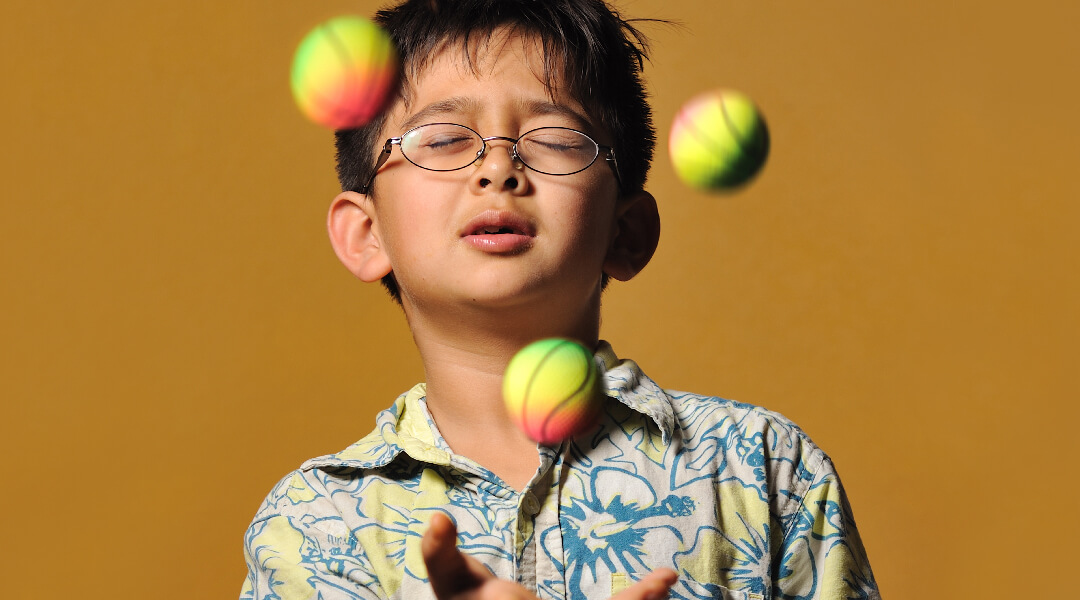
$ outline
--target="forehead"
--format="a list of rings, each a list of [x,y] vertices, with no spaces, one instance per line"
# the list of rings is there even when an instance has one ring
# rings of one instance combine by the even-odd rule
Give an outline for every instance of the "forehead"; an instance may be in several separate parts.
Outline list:
[[[504,28],[483,36],[475,35],[465,40],[443,41],[431,55],[408,61],[401,97],[392,109],[387,125],[407,128],[428,122],[440,116],[475,116],[496,105],[512,108],[520,114],[556,118],[566,125],[591,129],[593,119],[564,76],[564,65],[561,58],[554,58],[544,51],[543,45],[537,37]]]

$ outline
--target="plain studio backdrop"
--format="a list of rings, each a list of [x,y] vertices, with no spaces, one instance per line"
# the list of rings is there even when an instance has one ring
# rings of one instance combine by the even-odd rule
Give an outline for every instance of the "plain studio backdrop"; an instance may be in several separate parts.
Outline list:
[[[1078,284],[1080,48],[1074,2],[937,2],[627,0],[618,5],[628,16],[675,20],[683,26],[641,25],[655,43],[648,75],[660,140],[649,188],[659,200],[664,232],[655,260],[636,280],[609,288],[602,335],[663,385],[764,405],[793,419],[835,458],[885,598],[981,598],[1022,590],[1058,589],[1075,562],[1077,472]],[[288,92],[288,70],[295,44],[318,22],[341,13],[373,14],[375,2],[71,2],[7,0],[0,11],[3,212],[0,216],[0,369],[3,543],[0,577],[4,598],[235,598],[244,576],[242,533],[270,486],[305,459],[340,449],[370,431],[374,416],[423,373],[403,318],[377,285],[363,286],[337,263],[325,235],[325,211],[336,192],[331,134],[302,119]],[[717,86],[739,89],[757,100],[771,127],[773,155],[758,179],[737,194],[709,195],[678,183],[666,155],[668,129],[681,102]]]

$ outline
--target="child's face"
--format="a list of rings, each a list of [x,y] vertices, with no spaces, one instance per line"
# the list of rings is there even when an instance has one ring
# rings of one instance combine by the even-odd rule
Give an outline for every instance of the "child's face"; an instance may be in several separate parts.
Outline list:
[[[602,156],[582,172],[561,176],[541,174],[511,160],[509,141],[489,141],[486,156],[464,169],[445,172],[428,171],[408,162],[396,146],[377,176],[374,207],[377,232],[406,304],[434,306],[475,303],[498,307],[534,304],[580,306],[599,297],[603,265],[614,231],[618,187],[615,175]],[[476,70],[464,64],[458,47],[443,51],[412,83],[409,107],[400,102],[390,111],[383,138],[400,136],[414,126],[438,122],[465,125],[484,137],[501,136],[513,139],[537,127],[567,127],[585,132],[601,145],[610,144],[610,138],[593,123],[579,100],[559,91],[553,100],[537,74],[542,72],[541,56],[533,44],[522,44],[520,38],[495,37],[489,50],[479,56]],[[491,233],[501,228],[513,233]]]

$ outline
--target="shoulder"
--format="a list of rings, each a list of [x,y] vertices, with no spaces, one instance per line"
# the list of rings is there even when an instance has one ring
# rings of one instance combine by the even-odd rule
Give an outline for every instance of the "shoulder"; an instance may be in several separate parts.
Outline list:
[[[785,530],[793,524],[804,498],[813,487],[835,475],[835,470],[827,454],[795,423],[780,413],[758,406],[727,399],[675,391],[666,391],[671,402],[675,420],[674,436],[687,465],[709,465],[722,480],[737,482],[743,490],[756,490],[761,500],[767,501],[774,516],[780,519]]]
[[[605,369],[605,386],[608,393],[636,412],[649,416],[659,429],[665,443],[670,439],[681,451],[718,452],[722,455],[730,451],[741,453],[748,443],[756,444],[768,458],[784,461],[803,461],[805,468],[810,468],[812,462],[825,460],[825,455],[797,425],[779,413],[754,405],[718,397],[664,389],[646,375],[633,360],[616,358],[609,345],[602,343],[596,357]]]
[[[671,478],[677,484],[712,482],[712,485],[731,484],[741,498],[768,503],[775,515],[790,515],[797,511],[803,496],[813,483],[834,470],[827,456],[798,425],[779,413],[754,405],[718,397],[664,389],[642,372],[633,360],[618,358],[607,343],[598,348],[597,359],[604,366],[606,391],[634,413],[647,417],[642,423],[620,422],[619,427],[626,430],[626,439],[633,439],[637,430],[653,431],[651,424],[655,424],[659,440],[647,435],[651,452],[661,463],[668,464],[660,455],[673,458]]]
[[[804,432],[792,421],[780,413],[752,404],[714,396],[709,396],[673,390],[664,390],[678,416],[681,424],[691,427],[690,431],[696,431],[693,427],[719,421],[726,422],[741,429],[767,428],[779,435],[792,438],[806,437]]]
[[[722,398],[669,390],[665,390],[671,402],[678,435],[684,443],[694,443],[702,440],[722,438],[730,441],[739,440],[756,440],[768,458],[780,460],[808,459],[812,462],[827,460],[827,456],[798,425],[780,413],[755,405]]]
[[[339,517],[340,510],[332,498],[333,492],[348,480],[355,481],[363,476],[358,469],[337,469],[327,470],[307,468],[301,468],[288,473],[273,486],[262,502],[252,521],[251,528],[259,528],[260,524],[277,518],[285,518],[295,525],[319,529],[338,528],[330,524]]]
[[[392,406],[377,415],[375,428],[366,436],[340,451],[310,459],[278,481],[267,495],[255,517],[253,524],[275,517],[284,517],[318,528],[337,519],[342,514],[351,515],[365,498],[392,495],[390,492],[374,493],[384,488],[408,490],[417,486],[424,466],[449,464],[448,454],[432,441],[426,414],[419,402],[425,391],[421,384],[397,398]]]

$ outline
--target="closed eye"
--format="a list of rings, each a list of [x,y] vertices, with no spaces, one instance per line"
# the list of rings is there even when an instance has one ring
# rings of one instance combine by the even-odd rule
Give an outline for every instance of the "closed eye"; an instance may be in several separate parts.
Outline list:
[[[467,149],[472,143],[473,139],[467,136],[444,136],[442,137],[425,140],[423,147],[432,151],[442,151]]]
[[[582,148],[584,144],[584,140],[579,136],[553,135],[545,135],[541,136],[531,136],[526,139],[529,144],[535,144],[551,150],[578,150]]]

